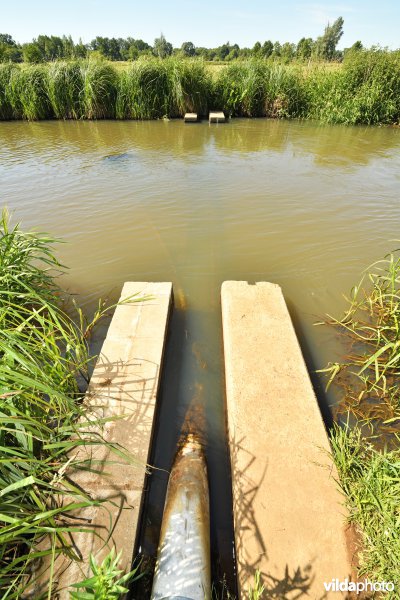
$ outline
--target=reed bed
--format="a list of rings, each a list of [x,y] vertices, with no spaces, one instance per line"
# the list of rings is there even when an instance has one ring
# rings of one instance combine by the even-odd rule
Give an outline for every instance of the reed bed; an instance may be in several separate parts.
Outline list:
[[[222,109],[230,116],[315,119],[326,123],[363,124],[383,124],[398,123],[400,119],[400,52],[387,52],[382,50],[349,52],[340,68],[332,69],[329,65],[317,64],[306,68],[294,65],[286,65],[258,59],[238,61],[220,69],[214,77],[201,59],[185,59],[173,57],[166,59],[142,59],[134,61],[128,69],[119,69],[109,63],[90,60],[50,63],[42,65],[0,65],[0,119],[100,119],[107,118],[130,119],[152,119],[182,117],[185,112],[196,112],[203,116],[212,108]]]
[[[46,555],[51,557],[50,563],[61,553],[79,561],[71,540],[74,531],[90,530],[90,524],[75,521],[71,512],[95,504],[85,491],[77,488],[65,473],[68,462],[82,443],[89,444],[104,443],[101,437],[101,425],[82,405],[92,360],[88,345],[89,332],[104,313],[101,303],[92,321],[88,322],[79,308],[75,308],[74,320],[63,308],[63,295],[54,277],[63,270],[54,256],[52,248],[56,241],[48,236],[23,233],[18,226],[10,227],[7,213],[3,212],[0,222],[0,408],[1,418],[0,441],[0,594],[3,599],[21,598],[26,587],[31,584],[39,564]],[[47,598],[54,597],[50,571]],[[74,468],[91,468],[86,464],[74,461]],[[109,446],[120,457],[124,454],[122,448]],[[96,421],[99,425],[97,433],[90,434]]]

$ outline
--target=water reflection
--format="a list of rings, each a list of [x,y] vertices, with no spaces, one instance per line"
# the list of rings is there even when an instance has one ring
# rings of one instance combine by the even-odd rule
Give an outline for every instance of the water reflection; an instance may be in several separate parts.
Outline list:
[[[172,323],[170,359],[167,364],[168,384],[163,390],[162,421],[169,423],[153,456],[155,465],[169,470],[178,436],[191,415],[204,415],[206,444],[210,467],[211,517],[213,524],[213,552],[221,557],[221,573],[231,564],[231,534],[224,477],[228,460],[224,440],[223,380],[219,291],[223,280],[273,281],[280,284],[292,309],[310,368],[321,368],[329,361],[335,361],[342,349],[334,334],[312,325],[326,312],[337,315],[345,305],[341,294],[350,290],[365,267],[391,249],[398,235],[400,212],[398,197],[400,165],[400,130],[385,128],[329,127],[307,122],[285,122],[262,120],[238,120],[209,127],[208,123],[185,125],[181,122],[82,122],[0,123],[0,195],[24,226],[50,232],[68,242],[59,247],[58,257],[71,268],[63,283],[90,305],[101,295],[116,299],[124,281],[173,281],[176,307]],[[154,553],[158,525],[161,519],[159,498],[165,493],[166,478],[160,470],[153,483],[146,551]],[[320,401],[324,403],[323,384],[314,376]]]
[[[126,154],[134,161],[135,154],[134,150],[154,153],[157,161],[164,154],[179,158],[184,162],[192,162],[196,156],[203,157],[215,150],[228,154],[235,153],[251,154],[265,151],[296,154],[312,157],[316,164],[335,167],[365,165],[376,157],[387,156],[390,150],[398,148],[400,132],[395,128],[330,126],[307,122],[292,122],[262,119],[238,119],[225,124],[210,125],[206,122],[185,125],[182,121],[147,121],[143,122],[129,121],[72,122],[60,121],[35,123],[7,122],[0,123],[0,160],[6,162],[20,162],[38,155],[43,159],[58,162],[73,158],[77,152],[103,158],[111,155]]]

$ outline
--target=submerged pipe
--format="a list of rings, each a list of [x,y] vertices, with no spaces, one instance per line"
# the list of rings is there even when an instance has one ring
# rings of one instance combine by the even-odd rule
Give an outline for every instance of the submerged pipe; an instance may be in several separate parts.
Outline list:
[[[177,455],[170,474],[164,510],[152,591],[150,600],[210,600],[211,591],[210,542],[209,493],[208,487],[207,468],[201,445],[192,434],[189,434]]]

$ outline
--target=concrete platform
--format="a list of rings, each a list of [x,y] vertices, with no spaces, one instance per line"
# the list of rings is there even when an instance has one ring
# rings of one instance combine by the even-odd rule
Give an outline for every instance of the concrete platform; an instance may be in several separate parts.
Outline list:
[[[134,294],[150,297],[147,301],[119,305],[116,309],[93,373],[86,400],[99,418],[114,418],[103,427],[102,434],[105,441],[122,445],[135,459],[136,465],[119,457],[108,450],[106,446],[82,446],[77,455],[78,460],[88,459],[99,473],[69,470],[69,475],[72,480],[94,498],[107,501],[97,507],[81,510],[76,515],[84,527],[86,518],[97,528],[97,536],[79,532],[74,535],[74,542],[82,556],[82,563],[71,562],[63,557],[57,559],[54,579],[61,590],[57,598],[61,600],[69,600],[68,586],[83,579],[89,573],[88,558],[91,551],[101,560],[113,546],[122,553],[120,567],[125,570],[130,568],[138,527],[147,463],[149,456],[167,327],[172,297],[172,283],[127,282],[123,287],[121,300]],[[44,572],[38,581],[45,586],[50,573]],[[115,461],[113,465],[104,465],[107,460]],[[39,586],[33,597],[39,597]],[[47,569],[45,563],[41,570]]]
[[[337,471],[329,455],[330,447],[325,428],[296,336],[280,287],[270,283],[262,282],[252,285],[245,282],[228,281],[223,283],[221,292],[229,439],[231,457],[236,551],[239,583],[242,596],[253,582],[255,570],[260,569],[266,589],[283,594],[270,597],[316,599],[342,597],[340,592],[325,593],[324,583],[336,578],[342,581],[351,574],[351,562],[346,541],[345,522],[346,512],[336,483]]]
[[[184,116],[184,122],[190,123],[197,122],[198,122],[198,117],[197,113],[186,113]]]
[[[224,112],[220,111],[216,111],[218,112],[210,112],[209,115],[209,123],[222,123],[226,121],[226,118]]]

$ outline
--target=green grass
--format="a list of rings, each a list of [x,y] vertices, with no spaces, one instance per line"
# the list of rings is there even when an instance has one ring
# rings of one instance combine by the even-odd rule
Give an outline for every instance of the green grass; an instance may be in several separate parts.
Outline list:
[[[400,552],[400,447],[390,451],[386,450],[378,451],[373,445],[362,438],[360,430],[356,428],[352,430],[335,427],[331,436],[333,455],[339,472],[341,488],[345,496],[349,514],[349,519],[358,533],[360,548],[358,555],[359,565],[359,576],[377,582],[395,582],[395,591],[384,595],[389,600],[399,598],[398,591],[400,584],[399,562]]]
[[[64,474],[70,454],[82,444],[95,444],[104,443],[99,432],[91,434],[93,422],[82,404],[93,358],[89,352],[88,341],[91,330],[104,313],[102,303],[91,321],[87,321],[79,308],[75,306],[73,319],[64,309],[64,297],[54,278],[63,270],[53,254],[54,239],[48,236],[22,232],[18,226],[10,227],[8,215],[4,211],[0,223],[0,523],[0,590],[2,599],[19,598],[33,576],[33,564],[47,555],[54,559],[60,552],[78,561],[80,559],[71,543],[70,533],[82,530],[82,524],[66,517],[71,512],[96,503],[83,491],[77,488]],[[42,540],[47,540],[46,550],[37,550]],[[53,597],[51,576],[47,598]],[[74,468],[89,468],[85,463],[74,464]],[[121,448],[110,446],[111,451],[121,453]]]
[[[348,308],[341,318],[328,317],[326,323],[336,328],[341,335],[347,349],[347,353],[343,360],[329,365],[323,370],[329,377],[328,385],[333,381],[342,389],[343,397],[338,410],[343,413],[351,412],[356,418],[368,424],[374,432],[390,434],[396,432],[400,423],[400,391],[398,383],[400,372],[400,257],[399,252],[394,252],[368,268],[359,284],[352,289],[348,302]]]
[[[348,308],[340,318],[328,317],[325,323],[337,330],[342,337],[346,353],[341,361],[329,365],[323,370],[329,377],[328,384],[336,383],[341,396],[338,413],[347,414],[347,423],[344,427],[335,426],[331,432],[331,440],[333,455],[339,473],[340,483],[348,509],[350,522],[354,525],[358,538],[358,570],[360,578],[367,578],[373,582],[394,582],[396,591],[386,593],[385,597],[392,600],[399,597],[400,574],[399,570],[400,542],[400,442],[398,431],[400,420],[400,393],[399,386],[400,364],[400,256],[397,250],[369,267],[358,285],[353,288],[348,299]]]
[[[205,116],[210,108],[221,109],[231,116],[315,119],[327,123],[360,124],[385,124],[398,123],[400,119],[400,51],[370,50],[347,54],[343,65],[312,64],[306,67],[294,64],[285,65],[260,59],[238,60],[213,72],[202,59],[184,59],[173,57],[163,60],[152,58],[142,58],[121,68],[105,61],[89,60],[18,66],[0,65],[0,119],[100,119],[107,118],[130,119],[152,119],[182,117],[185,112],[196,112]]]

